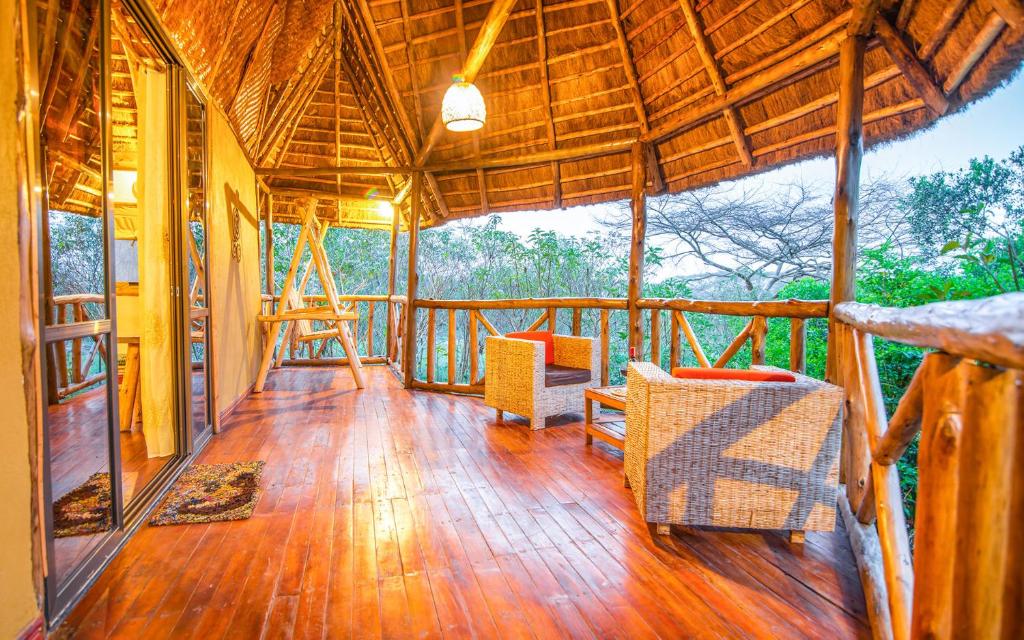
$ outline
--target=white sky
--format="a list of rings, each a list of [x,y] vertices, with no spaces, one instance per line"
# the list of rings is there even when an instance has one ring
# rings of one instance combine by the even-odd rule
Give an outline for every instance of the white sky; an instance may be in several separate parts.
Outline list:
[[[1024,72],[1010,84],[995,91],[991,96],[970,106],[964,111],[942,119],[934,127],[911,138],[873,149],[865,154],[862,169],[864,180],[878,175],[901,176],[919,175],[940,170],[953,170],[966,165],[969,159],[988,155],[999,160],[1024,143]],[[550,230],[566,235],[582,235],[588,231],[601,229],[599,219],[609,211],[609,204],[570,208],[559,212],[537,211],[500,214],[502,218],[501,228],[525,236],[535,228]],[[723,189],[759,186],[768,183],[786,184],[802,179],[806,183],[831,184],[834,180],[834,162],[831,158],[803,162],[759,175],[720,185]]]

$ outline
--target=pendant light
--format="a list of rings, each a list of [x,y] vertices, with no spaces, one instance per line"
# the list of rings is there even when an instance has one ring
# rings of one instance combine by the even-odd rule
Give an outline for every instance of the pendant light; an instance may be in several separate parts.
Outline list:
[[[447,129],[457,132],[465,132],[479,129],[484,125],[486,117],[486,108],[482,95],[475,85],[466,81],[463,75],[454,75],[453,83],[446,92],[443,98],[441,110],[442,120]]]

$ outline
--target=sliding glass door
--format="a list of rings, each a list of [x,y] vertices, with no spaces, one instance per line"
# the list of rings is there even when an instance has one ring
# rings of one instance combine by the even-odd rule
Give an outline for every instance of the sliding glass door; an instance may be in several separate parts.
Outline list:
[[[42,365],[46,409],[43,418],[43,489],[45,501],[47,615],[51,623],[60,619],[131,528],[138,526],[194,449],[212,432],[206,221],[206,115],[204,102],[186,85],[185,76],[142,5],[134,0],[80,0],[42,4],[36,29],[39,72],[42,211],[40,215],[40,334],[44,343]]]

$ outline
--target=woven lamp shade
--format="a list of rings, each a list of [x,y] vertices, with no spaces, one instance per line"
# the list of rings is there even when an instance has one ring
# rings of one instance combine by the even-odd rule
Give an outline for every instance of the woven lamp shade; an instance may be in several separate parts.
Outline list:
[[[472,131],[479,129],[484,125],[486,118],[486,107],[482,95],[475,85],[467,82],[460,76],[455,76],[453,84],[447,90],[443,98],[441,110],[442,120],[447,129],[458,132]]]

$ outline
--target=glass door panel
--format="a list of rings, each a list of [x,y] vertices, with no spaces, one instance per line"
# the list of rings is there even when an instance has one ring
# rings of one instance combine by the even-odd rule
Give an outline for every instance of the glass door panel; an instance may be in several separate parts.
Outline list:
[[[119,478],[111,471],[117,468],[115,351],[111,343],[113,306],[109,295],[111,220],[106,201],[109,148],[105,110],[105,4],[100,0],[81,0],[77,2],[40,5],[40,28],[47,23],[60,25],[61,46],[39,51],[41,146],[44,207],[40,220],[42,360],[46,397],[43,425],[45,520],[47,536],[47,602],[50,613],[67,603],[61,595],[84,571],[86,563],[121,524]]]
[[[176,382],[174,320],[174,271],[171,266],[171,180],[173,168],[167,151],[171,137],[171,70],[166,59],[123,1],[113,0],[111,7],[111,42],[112,198],[116,241],[114,246],[117,307],[118,352],[124,409],[120,422],[121,474],[126,505],[140,494],[181,451],[179,445],[179,389]]]
[[[211,400],[213,392],[210,357],[210,327],[207,266],[208,262],[206,229],[207,221],[207,167],[206,106],[189,84],[185,91],[186,173],[186,251],[191,340],[190,356],[191,378],[191,409],[193,442],[197,442],[210,433],[215,415]]]

